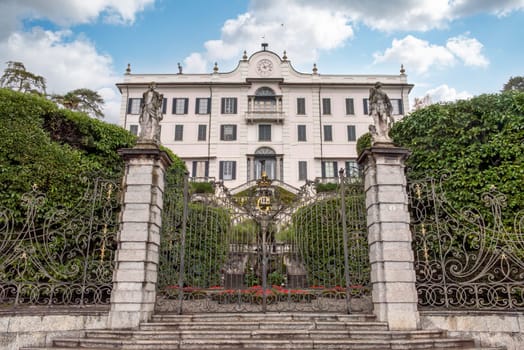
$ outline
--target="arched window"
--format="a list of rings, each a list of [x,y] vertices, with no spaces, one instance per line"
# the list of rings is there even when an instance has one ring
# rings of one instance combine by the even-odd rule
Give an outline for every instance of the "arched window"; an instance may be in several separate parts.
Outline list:
[[[274,90],[268,87],[262,87],[257,89],[255,93],[254,102],[254,112],[275,112],[277,106],[275,94]]]
[[[272,148],[268,147],[260,147],[255,151],[255,155],[258,156],[275,156],[276,153],[275,152]]]
[[[259,147],[255,152],[255,178],[257,179],[261,178],[262,170],[265,170],[267,175],[271,179],[276,179],[276,155],[275,151],[271,148],[267,147]]]
[[[255,93],[255,96],[259,97],[266,96],[275,96],[275,94],[274,90],[268,87],[262,87],[258,89],[257,89]]]

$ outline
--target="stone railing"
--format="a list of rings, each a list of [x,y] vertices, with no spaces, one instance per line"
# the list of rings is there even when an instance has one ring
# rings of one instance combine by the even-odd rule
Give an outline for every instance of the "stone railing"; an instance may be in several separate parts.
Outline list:
[[[284,114],[282,111],[272,110],[264,110],[262,111],[249,111],[245,113],[245,119],[247,123],[269,122],[282,123],[284,120]]]

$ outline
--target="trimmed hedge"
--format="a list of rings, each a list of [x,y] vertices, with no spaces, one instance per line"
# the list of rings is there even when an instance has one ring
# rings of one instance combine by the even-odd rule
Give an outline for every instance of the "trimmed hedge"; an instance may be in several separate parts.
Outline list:
[[[491,216],[489,210],[481,204],[481,195],[495,188],[506,195],[507,208],[502,215],[508,229],[512,229],[515,214],[524,209],[524,123],[524,92],[509,92],[505,93],[481,95],[468,100],[463,100],[452,103],[432,105],[412,113],[393,125],[392,136],[395,143],[413,151],[407,162],[409,180],[447,175],[444,188],[446,196],[456,209],[468,207],[478,203],[475,208],[487,217]]]

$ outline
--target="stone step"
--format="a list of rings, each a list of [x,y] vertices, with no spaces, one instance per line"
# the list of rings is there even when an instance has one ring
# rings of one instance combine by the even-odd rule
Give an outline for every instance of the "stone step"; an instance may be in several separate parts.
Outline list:
[[[24,347],[19,350],[71,350],[71,347]],[[505,350],[505,349],[497,347],[461,347],[456,350]],[[102,350],[115,350],[115,347],[107,348],[97,347],[91,349]],[[241,350],[242,348],[237,347],[235,348],[221,348],[227,350]],[[450,350],[450,348],[433,348],[430,350]],[[382,350],[378,348],[374,348],[372,349],[360,349],[363,350]],[[277,348],[272,349],[286,349],[282,347]],[[342,347],[342,349],[349,349],[346,347]],[[391,350],[391,346],[390,348],[386,348],[387,350]],[[127,349],[118,348],[121,350],[125,350]],[[207,350],[202,348],[198,350]],[[331,346],[330,349],[334,349]],[[174,349],[178,349],[180,348],[172,348]],[[270,347],[265,349],[271,349]],[[320,349],[319,347],[315,349]],[[303,348],[306,349],[308,348]],[[350,348],[353,349],[355,348]]]
[[[342,330],[359,329],[378,330],[387,330],[387,324],[380,322],[347,322],[325,321],[309,322],[311,321],[293,321],[295,322],[285,321],[264,322],[258,321],[232,321],[226,322],[209,321],[205,322],[148,322],[140,325],[140,330],[215,330],[228,331],[245,330],[268,329],[304,329],[309,330],[314,329],[323,330],[321,329]]]
[[[105,349],[109,348],[131,350],[142,350],[155,349],[160,350],[183,349],[219,349],[223,350],[230,349],[352,349],[371,350],[386,349],[390,350],[395,349],[399,350],[432,349],[474,348],[473,340],[455,339],[414,339],[394,340],[344,339],[324,339],[314,340],[298,339],[294,340],[240,339],[185,339],[181,340],[169,339],[129,339],[107,338],[61,338],[53,341],[54,347],[71,348],[84,348]]]
[[[223,350],[260,349],[339,349],[372,350],[417,350],[421,349],[444,350],[458,349],[463,350],[496,350],[492,348],[476,348],[472,339],[447,338],[444,331],[434,330],[390,331],[386,323],[376,321],[374,315],[300,314],[236,314],[154,315],[150,322],[142,323],[138,330],[105,330],[87,331],[83,337],[58,337],[53,340],[54,347],[44,348],[28,347],[23,350],[49,349],[56,350],[87,348],[102,350],[114,349],[127,350],[204,350],[219,349]]]
[[[221,322],[240,321],[298,321],[343,321],[347,322],[360,321],[375,321],[376,317],[372,314],[337,314],[321,313],[317,314],[311,313],[269,313],[265,314],[255,313],[213,313],[209,314],[178,315],[174,314],[159,314],[153,315],[151,322],[160,321],[198,322],[211,321]]]
[[[233,332],[228,332],[213,330],[203,330],[199,331],[191,330],[182,330],[166,331],[152,330],[144,331],[122,330],[108,330],[92,331],[86,332],[86,338],[106,338],[131,339],[173,339],[177,340],[186,339],[287,339],[364,339],[387,340],[416,339],[435,339],[443,337],[444,332],[437,330],[395,331],[374,331],[370,330],[364,331],[306,330],[267,330],[260,329],[256,330],[237,330]]]

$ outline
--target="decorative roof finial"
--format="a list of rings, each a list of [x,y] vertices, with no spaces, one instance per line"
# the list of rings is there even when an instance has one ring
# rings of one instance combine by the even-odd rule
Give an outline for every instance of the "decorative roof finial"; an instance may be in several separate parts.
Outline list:
[[[218,66],[217,62],[214,63],[214,68],[213,69],[214,73],[217,73],[219,69]]]
[[[180,63],[177,63],[179,73],[178,71],[178,74],[182,74],[183,67],[182,67]]]
[[[131,67],[129,62],[127,65],[127,67],[125,73],[125,75],[130,75],[131,73]]]
[[[284,50],[283,55],[283,57],[282,57],[284,61],[287,61],[288,57],[287,56],[286,50]]]
[[[243,52],[242,60],[243,58],[244,61],[248,59],[247,53],[245,49]]]
[[[318,71],[316,63],[314,63],[312,71],[313,71],[313,74],[317,74],[318,72]]]
[[[401,75],[405,75],[405,70],[403,64],[401,64],[400,73]]]
[[[262,43],[261,45],[263,50],[266,51],[267,47],[268,47],[268,43]]]

